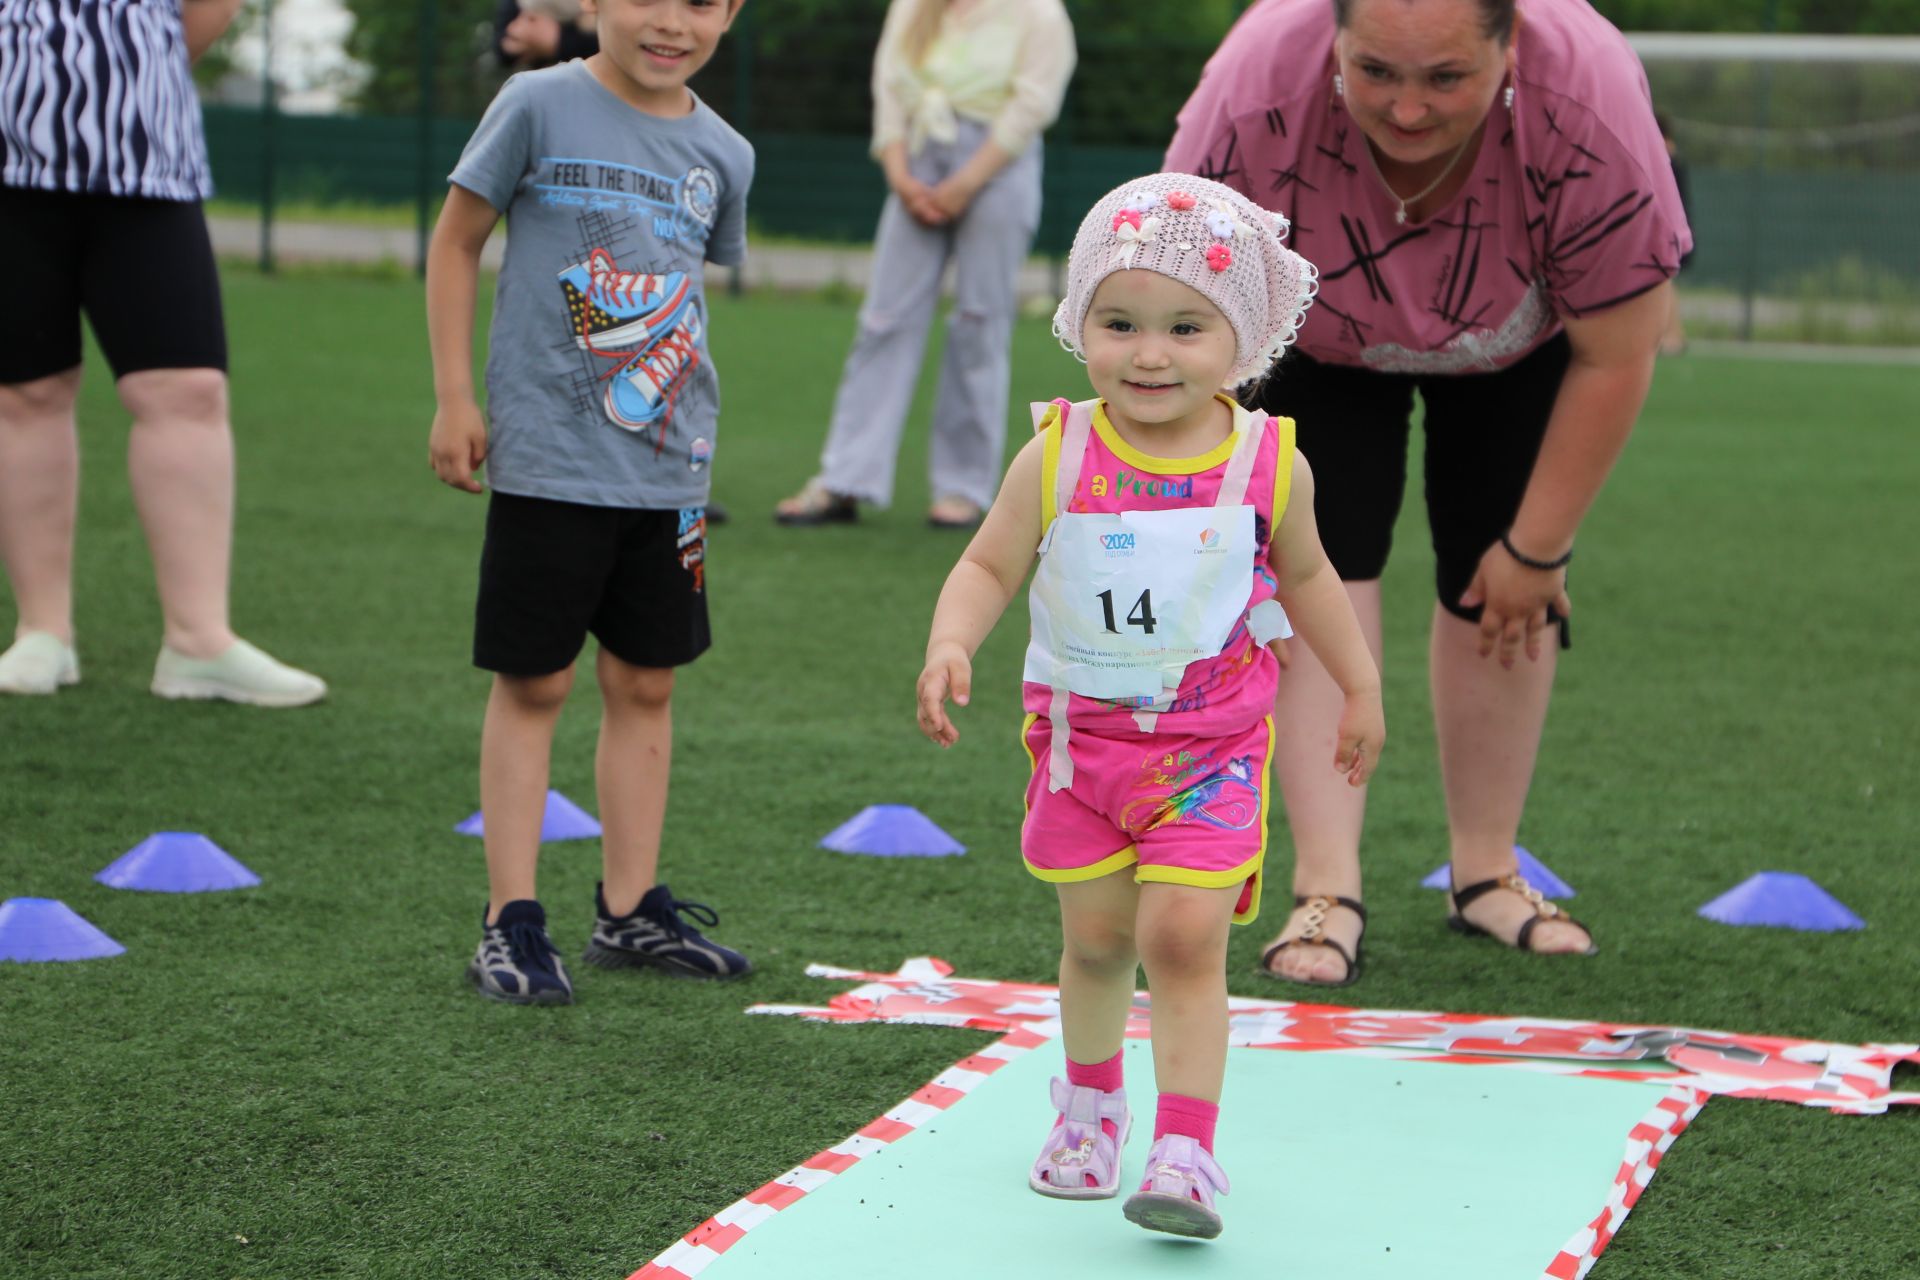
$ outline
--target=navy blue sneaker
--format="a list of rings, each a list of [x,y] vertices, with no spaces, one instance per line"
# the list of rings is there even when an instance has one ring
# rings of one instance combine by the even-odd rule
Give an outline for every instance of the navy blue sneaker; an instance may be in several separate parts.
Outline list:
[[[630,915],[615,918],[608,910],[601,885],[596,887],[596,924],[582,961],[602,968],[655,967],[676,975],[712,979],[730,979],[750,973],[753,967],[747,957],[704,936],[689,924],[690,920],[711,928],[718,924],[717,914],[705,904],[675,900],[667,886],[659,883],[647,892]]]
[[[505,904],[492,924],[486,924],[483,910],[483,937],[466,972],[478,991],[489,998],[517,1004],[571,1004],[573,997],[571,982],[548,935],[543,907],[534,900],[517,900]]]

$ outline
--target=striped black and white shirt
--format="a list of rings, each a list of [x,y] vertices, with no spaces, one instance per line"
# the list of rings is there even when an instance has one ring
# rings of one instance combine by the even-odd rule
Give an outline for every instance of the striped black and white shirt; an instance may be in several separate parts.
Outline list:
[[[16,188],[187,201],[206,199],[212,192],[200,108],[192,82],[179,0],[0,0],[0,184]]]

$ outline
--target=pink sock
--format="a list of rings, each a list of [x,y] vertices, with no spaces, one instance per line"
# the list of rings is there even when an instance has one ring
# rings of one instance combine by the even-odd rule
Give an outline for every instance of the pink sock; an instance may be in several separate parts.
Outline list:
[[[1115,1091],[1123,1087],[1123,1051],[1102,1062],[1089,1065],[1073,1061],[1070,1057],[1066,1059],[1066,1075],[1069,1084],[1076,1087],[1091,1087],[1107,1092]]]
[[[1219,1108],[1218,1104],[1184,1095],[1162,1092],[1158,1098],[1154,1135],[1156,1141],[1170,1133],[1195,1138],[1206,1151],[1212,1153]]]

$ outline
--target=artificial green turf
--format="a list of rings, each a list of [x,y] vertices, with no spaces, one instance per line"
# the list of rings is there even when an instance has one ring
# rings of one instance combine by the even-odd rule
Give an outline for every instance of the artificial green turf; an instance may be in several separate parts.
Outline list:
[[[572,1009],[515,1010],[475,999],[461,978],[485,894],[480,844],[449,829],[476,806],[477,735],[487,679],[467,664],[482,501],[439,487],[425,464],[431,401],[419,291],[413,281],[228,275],[241,467],[234,614],[242,633],[332,681],[327,705],[286,713],[156,701],[144,691],[159,634],[150,573],[123,477],[124,422],[97,359],[87,389],[77,617],[85,682],[55,698],[0,700],[0,895],[61,897],[129,948],[114,961],[0,968],[0,1276],[27,1278],[544,1277],[617,1280],[720,1207],[860,1126],[987,1038],[938,1028],[839,1028],[739,1016],[751,1000],[817,1002],[836,988],[800,975],[807,960],[881,968],[929,951],[978,976],[1049,980],[1058,947],[1051,897],[1017,865],[1019,609],[983,650],[960,744],[943,754],[916,734],[911,698],[933,597],[962,540],[923,527],[925,393],[902,459],[899,505],[852,528],[780,530],[765,513],[811,472],[855,312],[814,299],[713,299],[712,340],[727,400],[715,491],[736,518],[712,535],[708,569],[718,647],[681,678],[665,875],[680,896],[712,902],[761,971],[727,988],[586,970]],[[1687,359],[1663,365],[1643,424],[1583,534],[1575,576],[1576,624],[1522,840],[1573,885],[1605,948],[1593,961],[1532,959],[1445,933],[1440,896],[1416,884],[1446,854],[1422,657],[1432,578],[1414,490],[1386,587],[1390,743],[1374,790],[1368,837],[1369,969],[1346,1003],[1675,1023],[1856,1041],[1920,1038],[1915,850],[1920,720],[1916,393],[1912,369]],[[1904,1277],[1919,1274],[1914,1113],[1851,1120],[1776,1104],[1719,1100],[1683,1139],[1593,1277]],[[258,890],[188,897],[110,892],[89,877],[147,833],[203,830],[264,877]],[[1706,899],[1764,868],[1808,872],[1871,922],[1865,933],[1817,935],[1721,928],[1692,915]],[[813,847],[821,833],[874,802],[915,804],[971,847],[966,858],[891,861],[843,857]],[[548,849],[542,889],[564,951],[584,943],[598,850],[571,842]],[[586,674],[558,733],[553,784],[593,809],[594,690]],[[1016,337],[1015,396],[1083,395],[1083,376],[1036,321]],[[1266,919],[1234,937],[1232,989],[1277,996],[1251,969],[1282,916],[1273,897]]]

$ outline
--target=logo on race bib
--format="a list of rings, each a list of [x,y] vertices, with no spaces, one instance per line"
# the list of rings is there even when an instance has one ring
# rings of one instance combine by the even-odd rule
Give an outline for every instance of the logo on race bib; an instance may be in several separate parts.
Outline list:
[[[1223,536],[1219,530],[1209,527],[1202,530],[1198,535],[1199,546],[1191,553],[1197,556],[1218,555],[1226,554],[1226,549],[1223,543]]]
[[[1109,558],[1133,556],[1136,549],[1136,536],[1133,532],[1101,534],[1099,540]]]

